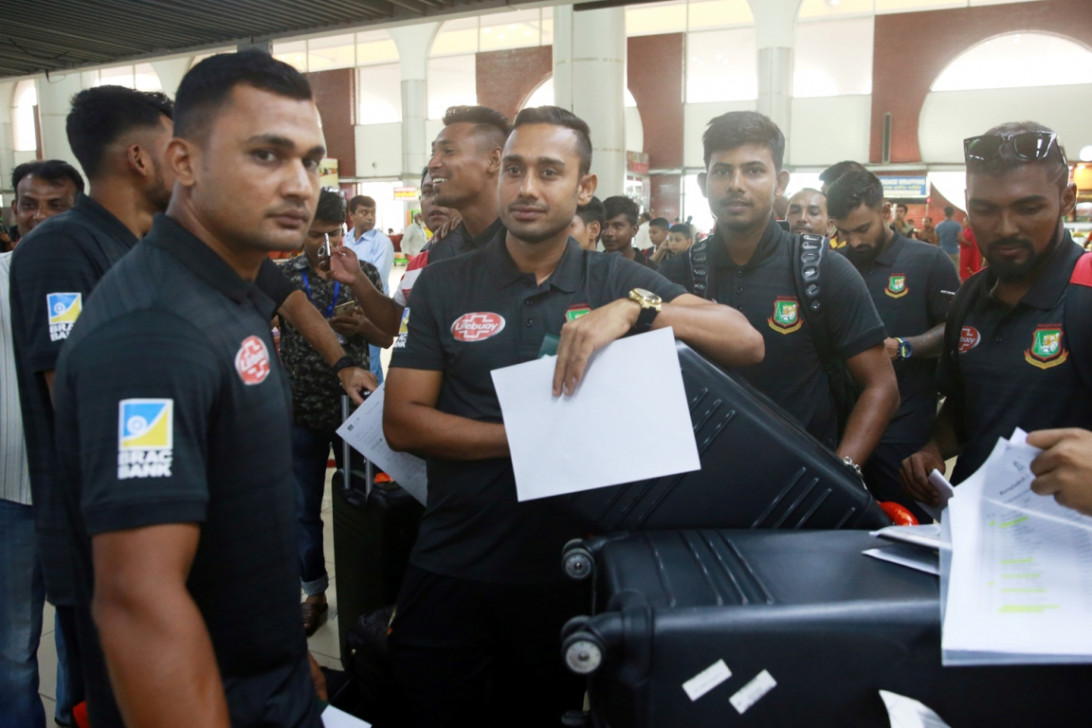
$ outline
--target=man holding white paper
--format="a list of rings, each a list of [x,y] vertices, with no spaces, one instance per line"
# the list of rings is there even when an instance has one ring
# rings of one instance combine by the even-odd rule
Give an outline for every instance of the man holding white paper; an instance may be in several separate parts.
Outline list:
[[[671,326],[677,336],[723,365],[746,365],[762,360],[763,340],[738,311],[689,295],[650,270],[625,259],[582,250],[567,234],[575,209],[593,196],[597,178],[590,173],[591,146],[587,124],[556,106],[522,110],[504,148],[498,194],[499,211],[506,230],[481,250],[427,267],[416,284],[409,319],[396,344],[387,383],[384,430],[391,447],[427,456],[429,469],[428,506],[399,600],[390,638],[396,677],[406,690],[413,725],[556,725],[561,712],[579,706],[581,685],[566,678],[557,656],[561,623],[581,609],[575,589],[561,577],[560,548],[568,538],[583,535],[555,498],[518,503],[507,439],[490,371],[557,351],[553,395],[574,396],[593,352],[628,333]]]

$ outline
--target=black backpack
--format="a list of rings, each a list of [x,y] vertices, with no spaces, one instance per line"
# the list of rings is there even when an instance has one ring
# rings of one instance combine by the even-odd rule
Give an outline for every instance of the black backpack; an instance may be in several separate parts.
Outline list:
[[[805,233],[794,235],[791,259],[794,286],[800,311],[807,325],[827,376],[836,411],[839,437],[843,434],[850,415],[860,394],[860,390],[843,359],[837,354],[830,332],[826,309],[823,302],[821,284],[821,262],[824,254],[830,254],[829,240],[824,236]],[[694,243],[689,251],[690,271],[693,293],[707,299],[713,298],[709,283],[709,257],[708,244],[713,235]]]

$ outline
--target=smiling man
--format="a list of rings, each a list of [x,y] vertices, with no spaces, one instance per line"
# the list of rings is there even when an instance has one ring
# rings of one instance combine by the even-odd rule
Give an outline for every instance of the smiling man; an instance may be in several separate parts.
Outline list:
[[[12,173],[12,183],[15,193],[12,205],[14,220],[20,236],[25,236],[41,222],[52,216],[68,210],[75,205],[77,194],[84,192],[84,182],[78,171],[68,163],[61,160],[46,160],[19,164]]]
[[[565,675],[558,657],[560,626],[581,609],[580,596],[556,565],[562,544],[580,532],[560,498],[518,502],[506,434],[490,370],[536,359],[559,334],[553,393],[574,394],[593,352],[629,333],[670,326],[675,334],[723,365],[754,363],[762,358],[762,339],[737,311],[690,295],[648,269],[618,256],[583,250],[568,233],[577,207],[590,201],[596,186],[587,124],[557,106],[521,110],[503,151],[497,203],[506,229],[481,250],[425,268],[414,290],[407,330],[396,343],[387,385],[383,428],[392,447],[421,454],[429,459],[428,503],[389,635],[396,676],[407,694],[410,714],[403,726],[556,726],[562,711],[580,706],[581,685]]]
[[[754,112],[731,112],[712,119],[703,137],[706,169],[698,179],[717,222],[715,234],[662,265],[659,272],[693,292],[740,310],[764,337],[766,354],[762,364],[734,371],[769,396],[820,441],[835,450],[848,464],[860,466],[867,460],[899,404],[895,375],[884,347],[885,331],[862,279],[845,258],[835,254],[821,255],[817,301],[824,314],[822,320],[808,318],[802,282],[795,272],[794,260],[803,255],[800,238],[782,231],[774,216],[774,201],[788,183],[789,173],[782,168],[785,140],[779,128],[765,116]],[[839,402],[848,412],[841,436],[829,369],[845,365],[861,392],[855,403]]]
[[[178,89],[174,135],[166,149],[166,162],[176,181],[166,216],[157,216],[150,234],[103,278],[63,350],[57,370],[58,446],[68,512],[79,516],[77,599],[90,602],[119,710],[126,726],[321,726],[299,610],[288,382],[274,350],[269,324],[274,304],[253,283],[269,251],[301,248],[321,189],[317,169],[326,149],[307,79],[292,68],[258,51],[210,56],[188,72]],[[89,692],[89,707],[105,697]]]
[[[1052,130],[1033,122],[1003,124],[965,141],[968,221],[989,267],[967,280],[952,303],[939,371],[941,390],[948,396],[935,422],[930,442],[903,463],[901,475],[907,488],[918,500],[935,504],[937,495],[926,476],[934,468],[944,472],[946,458],[960,455],[951,482],[960,483],[984,462],[999,437],[1009,437],[1017,426],[1029,431],[1052,428],[1092,428],[1092,307],[1087,305],[1087,291],[1092,282],[1092,257],[1084,256],[1063,225],[1063,218],[1074,210],[1077,186],[1069,181],[1069,169],[1058,138]]]

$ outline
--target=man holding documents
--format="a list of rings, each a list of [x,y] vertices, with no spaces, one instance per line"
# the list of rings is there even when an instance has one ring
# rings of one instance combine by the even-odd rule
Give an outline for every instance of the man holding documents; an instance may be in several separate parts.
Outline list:
[[[1092,267],[1066,231],[1062,219],[1074,210],[1077,187],[1069,182],[1068,165],[1056,134],[1039,123],[1007,123],[965,140],[968,220],[989,267],[966,282],[952,303],[939,371],[940,389],[948,396],[925,447],[903,462],[901,476],[908,491],[919,501],[935,505],[938,496],[927,475],[934,469],[944,472],[944,459],[959,455],[952,482],[960,483],[982,465],[1000,437],[1008,437],[1017,426],[1029,431],[1043,428],[1092,427],[1092,310],[1076,304],[1076,293],[1092,285]]]
[[[394,349],[387,385],[384,430],[391,447],[428,457],[428,505],[398,603],[390,638],[396,676],[405,690],[413,725],[556,726],[561,712],[580,706],[580,685],[564,675],[558,656],[560,626],[581,608],[576,591],[561,578],[560,551],[567,538],[583,535],[555,497],[518,503],[506,434],[490,371],[558,351],[552,393],[576,397],[591,353],[630,333],[671,326],[677,336],[725,366],[755,363],[763,358],[762,338],[736,310],[691,296],[648,269],[620,257],[582,250],[567,232],[578,205],[588,203],[595,191],[588,127],[571,113],[552,106],[521,111],[504,148],[497,201],[505,230],[479,251],[427,266],[414,288],[413,303]],[[563,453],[543,452],[543,467]]]

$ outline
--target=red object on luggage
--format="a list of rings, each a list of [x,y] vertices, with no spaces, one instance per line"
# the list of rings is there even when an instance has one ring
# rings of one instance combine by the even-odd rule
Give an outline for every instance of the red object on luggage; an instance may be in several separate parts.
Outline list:
[[[879,506],[892,521],[894,525],[919,525],[919,522],[912,512],[900,503],[893,501],[879,502]]]
[[[74,706],[73,711],[73,718],[78,728],[90,728],[87,712],[87,706],[85,701]]]

